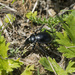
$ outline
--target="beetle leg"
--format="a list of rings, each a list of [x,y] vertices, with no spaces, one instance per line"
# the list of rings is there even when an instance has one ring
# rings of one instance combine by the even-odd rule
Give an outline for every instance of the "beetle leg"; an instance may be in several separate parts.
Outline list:
[[[61,54],[58,52],[53,51],[50,46],[50,44],[46,44],[48,47],[49,45],[49,48],[50,52],[51,52],[56,55],[60,57],[61,57]]]
[[[40,44],[39,42],[38,44],[40,48],[40,49],[44,54],[49,56],[49,55],[46,51]]]
[[[49,30],[46,31],[49,31],[51,33],[55,33],[55,30],[54,32]]]
[[[33,43],[32,50],[34,50],[36,43],[36,41]]]

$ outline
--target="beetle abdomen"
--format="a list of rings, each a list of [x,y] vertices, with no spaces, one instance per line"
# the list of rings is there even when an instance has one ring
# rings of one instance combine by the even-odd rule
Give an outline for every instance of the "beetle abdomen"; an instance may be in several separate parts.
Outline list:
[[[44,43],[48,43],[51,42],[51,38],[52,38],[50,34],[46,32],[41,32],[37,34],[35,38],[37,41],[38,42]]]

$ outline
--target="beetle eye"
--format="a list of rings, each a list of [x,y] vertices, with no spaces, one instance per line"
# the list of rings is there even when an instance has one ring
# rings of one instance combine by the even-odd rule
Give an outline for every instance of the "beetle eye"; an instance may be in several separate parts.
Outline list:
[[[29,42],[31,40],[29,37]]]
[[[33,37],[30,39],[33,41],[36,39]]]

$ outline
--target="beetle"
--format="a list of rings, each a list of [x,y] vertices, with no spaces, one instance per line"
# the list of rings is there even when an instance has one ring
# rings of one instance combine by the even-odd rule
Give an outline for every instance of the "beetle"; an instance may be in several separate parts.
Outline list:
[[[48,32],[44,31],[45,32],[40,32],[36,34],[33,34],[28,38],[27,39],[25,42],[25,46],[26,45],[30,43],[37,43],[35,42],[42,43],[50,43],[52,41],[52,37]]]
[[[39,50],[41,50],[44,54],[49,56],[48,52],[47,52],[47,50],[44,49],[43,45],[45,44],[50,47],[50,45],[52,41],[55,38],[50,33],[55,33],[53,31],[45,30],[41,32],[42,29],[45,24],[43,24],[41,27],[34,32],[35,33],[30,35],[30,37],[25,40],[25,42],[24,42],[22,47],[20,47],[20,49],[24,49],[25,46],[27,46],[28,44],[32,44],[33,45],[31,50],[34,50],[36,43],[38,43],[38,45],[40,49]],[[29,54],[31,51],[27,51],[27,54]],[[30,46],[27,48],[28,49]],[[24,53],[22,55],[24,55]],[[49,32],[51,32],[49,33]],[[39,32],[38,31],[39,31]],[[25,54],[26,54],[26,53]]]
[[[49,55],[43,48],[41,45],[42,44],[48,44],[52,42],[53,38],[47,31],[46,33],[46,29],[45,31],[33,34],[31,34],[29,38],[27,38],[24,44],[25,46],[29,44],[33,44],[32,50],[34,50],[36,43],[38,43],[39,47],[40,47],[42,52],[47,55]]]

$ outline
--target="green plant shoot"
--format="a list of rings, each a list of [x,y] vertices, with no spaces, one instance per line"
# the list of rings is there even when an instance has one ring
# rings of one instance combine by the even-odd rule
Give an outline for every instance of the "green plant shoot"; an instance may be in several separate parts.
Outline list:
[[[30,65],[32,66],[28,65],[25,70],[21,75],[33,75],[34,65]]]
[[[13,23],[14,20],[15,22],[15,16],[11,14],[6,14],[4,21],[7,23],[11,23],[9,24]]]
[[[75,11],[72,11],[71,14],[69,14],[69,16],[64,19],[66,23],[65,25],[63,25],[63,28],[66,30],[63,30],[63,34],[59,32],[57,32],[57,36],[59,39],[56,39],[57,42],[60,44],[60,47],[58,48],[58,50],[63,53],[63,56],[65,56],[66,58],[72,58],[72,57],[75,57],[75,35],[74,32],[75,32]],[[66,24],[67,24],[67,25]]]
[[[49,63],[50,60],[50,63],[51,62],[53,67],[55,71],[58,75],[68,75],[68,73],[70,73],[75,72],[75,67],[72,66],[75,64],[75,62],[69,61],[69,63],[66,69],[67,70],[64,70],[59,66],[55,60],[56,59],[53,59],[49,57],[48,56],[49,61],[48,62],[47,58],[46,57],[42,57],[44,58],[41,58],[39,62],[44,66],[44,68],[52,72],[53,72],[53,71]]]
[[[37,15],[37,11],[36,10],[33,14],[30,10],[30,12],[26,14],[26,16],[29,20],[31,16],[32,17],[35,19]]]

